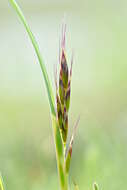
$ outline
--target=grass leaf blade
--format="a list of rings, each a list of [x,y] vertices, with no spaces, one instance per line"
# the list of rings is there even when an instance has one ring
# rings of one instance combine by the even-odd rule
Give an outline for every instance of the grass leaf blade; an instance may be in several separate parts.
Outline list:
[[[93,190],[99,190],[99,188],[97,184],[98,183],[94,183],[93,188]]]
[[[4,190],[3,183],[3,181],[1,175],[0,176],[0,190]]]

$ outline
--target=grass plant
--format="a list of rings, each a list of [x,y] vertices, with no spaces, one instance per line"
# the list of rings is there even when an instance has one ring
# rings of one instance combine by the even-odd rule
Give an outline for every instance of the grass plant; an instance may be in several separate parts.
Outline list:
[[[62,32],[61,44],[59,70],[59,74],[57,77],[57,70],[56,68],[55,77],[56,93],[54,97],[52,86],[42,57],[42,56],[37,42],[24,16],[19,6],[15,0],[9,0],[10,3],[17,13],[25,28],[32,43],[36,53],[44,79],[48,97],[49,102],[52,121],[53,134],[54,138],[55,145],[56,151],[56,157],[58,172],[60,188],[62,190],[69,190],[69,184],[68,182],[70,165],[71,161],[72,154],[72,150],[73,142],[76,130],[79,121],[79,117],[75,124],[72,136],[71,137],[69,145],[67,147],[68,131],[68,116],[70,104],[71,86],[72,69],[73,59],[71,60],[70,69],[69,68],[67,62],[65,46],[65,41],[66,25],[63,25]],[[0,190],[4,190],[3,187],[2,179],[0,177]],[[74,182],[74,188],[78,190],[78,186]],[[98,190],[98,188],[96,184],[94,184],[94,190]]]

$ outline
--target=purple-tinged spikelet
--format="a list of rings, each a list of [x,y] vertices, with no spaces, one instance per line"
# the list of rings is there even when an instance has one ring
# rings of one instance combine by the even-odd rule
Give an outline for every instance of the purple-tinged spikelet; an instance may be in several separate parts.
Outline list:
[[[69,145],[68,150],[66,154],[66,171],[68,174],[70,166],[70,165],[72,154],[72,148],[73,144],[76,131],[80,118],[79,116],[74,126],[73,132],[71,137]]]
[[[62,110],[60,100],[58,94],[57,95],[56,99],[57,103],[57,110],[58,120],[60,128],[62,128],[62,123],[63,125],[62,121],[63,123],[62,119],[63,121],[62,117],[63,118],[62,114]]]
[[[62,79],[60,77],[59,82],[59,94],[62,106],[63,104],[64,106],[65,95],[65,91]]]
[[[69,110],[70,102],[71,86],[71,83],[72,71],[73,60],[73,56],[72,55],[71,65],[69,78],[67,91],[66,92],[65,102],[67,110],[68,111]]]
[[[60,64],[59,79],[59,84],[58,88],[56,83],[56,87],[57,90],[56,95],[56,99],[57,113],[56,113],[60,130],[61,132],[62,139],[64,144],[66,144],[68,132],[68,114],[70,103],[71,85],[72,68],[72,64],[73,60],[72,58],[71,65],[70,71],[69,72],[67,61],[65,50],[65,40],[66,24],[62,29],[62,34],[61,47],[59,59]]]
[[[66,89],[68,86],[68,67],[66,58],[64,50],[62,49],[61,63],[60,72],[60,79],[62,80],[64,88]]]

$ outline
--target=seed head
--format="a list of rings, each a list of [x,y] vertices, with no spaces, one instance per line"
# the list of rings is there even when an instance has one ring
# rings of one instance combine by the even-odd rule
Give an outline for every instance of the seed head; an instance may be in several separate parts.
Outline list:
[[[64,88],[66,89],[68,86],[68,67],[66,58],[64,50],[62,49],[61,63],[60,70],[60,80],[62,80]]]
[[[59,94],[62,106],[63,104],[64,106],[65,95],[65,91],[62,79],[60,77],[59,82]]]
[[[60,130],[62,138],[64,144],[66,144],[67,140],[68,130],[68,114],[70,103],[71,85],[72,67],[72,62],[74,61],[71,61],[71,67],[69,72],[66,56],[65,49],[65,38],[66,26],[67,25],[63,26],[62,34],[61,47],[59,59],[60,64],[59,77],[58,88],[57,85],[57,80],[56,83],[56,87],[57,91],[56,96],[56,100],[57,110],[56,108],[57,113],[56,113]]]
[[[56,100],[57,98],[56,102],[57,100],[57,115],[60,128],[62,128],[62,110],[60,100],[58,94],[57,95]]]

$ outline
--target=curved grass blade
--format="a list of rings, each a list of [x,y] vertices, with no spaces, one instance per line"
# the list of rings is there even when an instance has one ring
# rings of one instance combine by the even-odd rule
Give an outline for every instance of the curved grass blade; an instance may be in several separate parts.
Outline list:
[[[4,190],[3,183],[3,181],[1,175],[0,176],[0,190]]]
[[[50,83],[46,68],[40,52],[38,44],[36,41],[36,40],[24,16],[20,8],[15,0],[9,0],[10,3],[13,7],[17,13],[21,20],[27,32],[32,43],[38,58],[40,65],[43,75],[47,91],[48,95],[49,102],[52,114],[55,115],[54,97],[53,94],[52,87]]]
[[[94,190],[99,190],[99,188],[97,184],[95,183],[94,182],[93,189]]]

